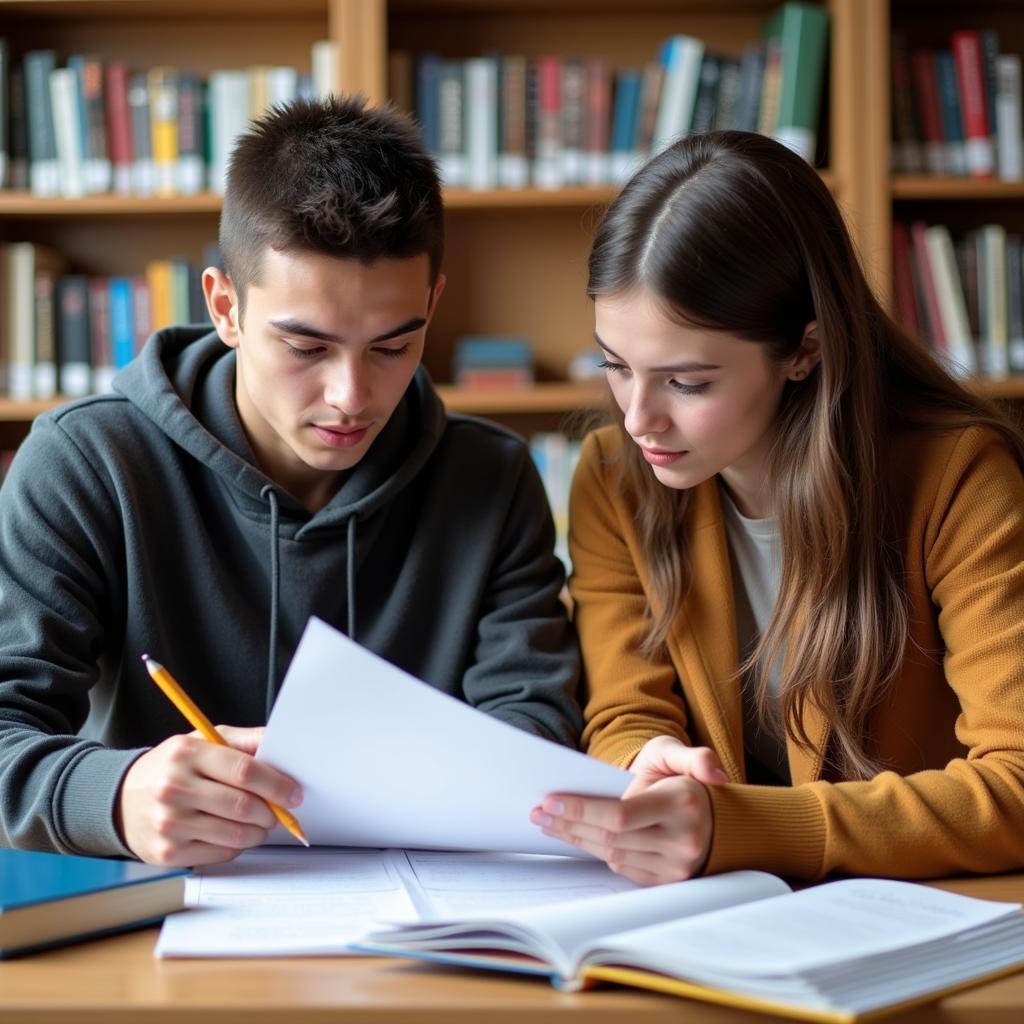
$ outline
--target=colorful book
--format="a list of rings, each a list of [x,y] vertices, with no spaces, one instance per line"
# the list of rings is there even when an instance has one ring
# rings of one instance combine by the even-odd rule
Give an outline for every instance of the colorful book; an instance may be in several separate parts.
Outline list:
[[[50,84],[50,76],[56,67],[56,55],[54,50],[38,50],[25,54],[23,63],[30,188],[35,196],[52,197],[60,194],[61,186]]]
[[[661,55],[664,77],[652,145],[652,154],[660,152],[677,139],[687,134],[691,128],[704,54],[704,42],[694,37],[680,34],[672,37],[663,44]]]
[[[826,1022],[844,1022],[889,1013],[1024,967],[1024,917],[1019,904],[976,899],[917,884],[883,879],[845,879],[792,892],[782,880],[761,872],[743,871],[608,895],[578,902],[380,927],[352,948],[358,951],[545,977],[561,989],[576,990],[604,981],[763,1012]]]
[[[994,100],[994,119],[996,134],[996,153],[998,177],[1003,180],[1020,181],[1024,176],[1024,125],[1022,121],[1022,76],[1020,55],[999,55],[996,62],[996,90]]]
[[[778,45],[781,56],[781,74],[773,137],[799,154],[808,162],[814,162],[828,42],[829,15],[823,6],[801,3],[785,3],[768,21],[765,28],[765,39],[768,46]]]
[[[974,177],[987,178],[993,177],[995,166],[990,120],[993,112],[989,108],[984,60],[980,32],[963,30],[952,34],[951,43],[956,72],[965,140],[965,155],[968,174]]]
[[[85,55],[75,55],[68,58],[68,67],[74,70],[78,81],[79,116],[82,152],[84,161],[84,174],[85,190],[88,195],[109,192],[112,184],[112,168],[108,143],[104,86],[104,68],[98,57]]]
[[[59,279],[57,308],[58,326],[59,380],[61,393],[73,398],[84,397],[92,392],[92,357],[88,278],[82,275],[65,275]]]
[[[186,869],[160,867],[134,862],[45,853],[0,849],[0,960],[58,945],[155,924],[168,914],[184,908]]]

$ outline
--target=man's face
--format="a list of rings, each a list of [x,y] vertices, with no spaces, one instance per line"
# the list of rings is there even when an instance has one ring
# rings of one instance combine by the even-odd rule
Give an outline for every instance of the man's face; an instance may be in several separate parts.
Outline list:
[[[268,249],[263,258],[259,283],[248,286],[243,324],[239,327],[237,300],[217,323],[222,340],[237,351],[236,401],[241,421],[262,470],[311,508],[324,505],[340,484],[339,474],[353,468],[366,454],[400,402],[422,357],[426,328],[444,284],[443,276],[431,287],[428,254],[404,260],[380,260],[370,265],[311,252],[280,252]]]

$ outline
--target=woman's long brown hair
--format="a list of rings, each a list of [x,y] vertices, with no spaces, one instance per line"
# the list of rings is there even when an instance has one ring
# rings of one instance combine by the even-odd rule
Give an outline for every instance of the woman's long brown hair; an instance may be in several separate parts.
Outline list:
[[[752,133],[714,132],[682,139],[642,168],[613,203],[598,228],[589,263],[589,296],[616,296],[641,288],[659,297],[682,324],[720,330],[764,346],[772,359],[783,360],[797,351],[809,322],[818,321],[821,362],[806,380],[785,384],[768,469],[772,506],[780,525],[783,567],[773,617],[741,671],[752,673],[762,719],[781,719],[788,733],[804,750],[814,748],[804,724],[807,706],[816,706],[830,723],[832,767],[844,778],[869,778],[882,768],[872,756],[868,718],[899,671],[909,632],[900,550],[885,462],[885,439],[901,427],[948,428],[985,423],[1002,434],[1024,466],[1024,435],[990,403],[971,393],[887,315],[870,290],[837,205],[821,178],[799,157],[772,140]],[[689,493],[660,485],[628,436],[621,465],[621,487],[635,499],[640,537],[652,587],[646,654],[663,649],[689,582],[685,520]],[[778,708],[769,691],[770,669],[780,664]]]

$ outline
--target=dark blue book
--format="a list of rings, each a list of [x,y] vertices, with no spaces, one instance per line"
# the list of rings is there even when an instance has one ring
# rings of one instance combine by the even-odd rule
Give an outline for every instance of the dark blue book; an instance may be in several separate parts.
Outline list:
[[[138,862],[0,849],[0,960],[55,946],[156,924],[164,915],[184,908],[186,869],[152,866]]]

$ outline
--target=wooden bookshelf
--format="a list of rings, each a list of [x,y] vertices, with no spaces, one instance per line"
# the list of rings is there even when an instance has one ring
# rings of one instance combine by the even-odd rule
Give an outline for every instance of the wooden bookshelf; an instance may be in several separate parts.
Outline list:
[[[1000,200],[1024,200],[1024,181],[1005,181],[982,179],[941,177],[921,175],[899,175],[892,178],[892,199],[897,200],[983,201]]]
[[[761,34],[764,21],[781,0],[493,0],[179,0],[1,0],[0,31],[19,54],[30,48],[53,47],[62,59],[72,52],[89,52],[141,68],[167,63],[206,74],[214,68],[286,63],[308,71],[311,42],[330,37],[341,45],[342,86],[378,102],[387,98],[386,70],[389,49],[433,50],[457,58],[492,51],[606,56],[616,66],[637,65],[654,58],[663,39],[678,31],[698,36],[714,51],[735,54]],[[539,375],[547,382],[565,378],[572,358],[592,347],[592,306],[585,296],[586,256],[598,217],[617,192],[616,187],[446,192],[449,216],[445,271],[449,282],[430,330],[425,361],[435,381],[449,381],[456,339],[465,334],[516,335],[531,339]],[[169,198],[94,196],[76,200],[41,199],[20,193],[0,192],[0,239],[35,241],[59,249],[75,271],[108,275],[135,273],[149,260],[174,255],[196,262],[216,234],[221,197],[210,193]],[[836,195],[870,267],[882,265],[873,257],[888,245],[887,94],[875,75],[863,74],[889,18],[886,0],[819,0],[831,16],[825,180]],[[471,394],[444,389],[450,407],[485,415],[552,416],[584,407],[592,397],[585,387],[545,383],[526,393]],[[27,428],[37,406],[6,403],[0,410],[5,429]]]
[[[502,415],[564,414],[599,407],[603,404],[607,392],[602,381],[590,383],[541,382],[527,388],[513,390],[509,389],[490,391],[466,389],[451,385],[439,385],[438,391],[448,411],[480,415]]]

